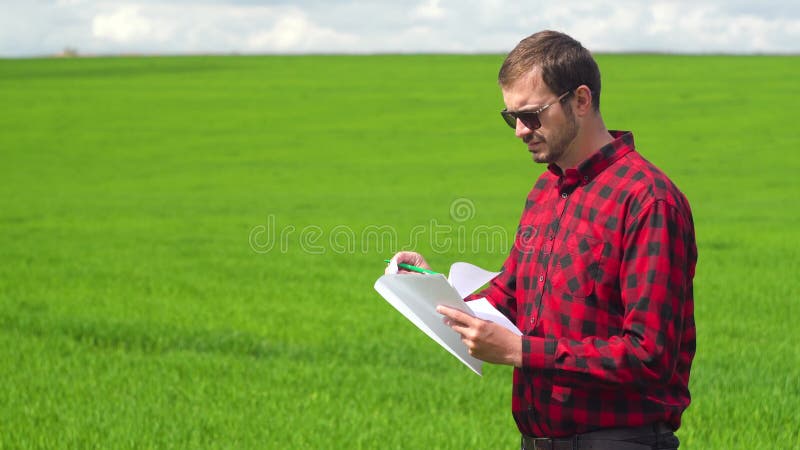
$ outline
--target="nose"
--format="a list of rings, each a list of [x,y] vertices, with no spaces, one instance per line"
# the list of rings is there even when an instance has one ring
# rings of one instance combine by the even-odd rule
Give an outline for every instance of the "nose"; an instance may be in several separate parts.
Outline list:
[[[525,136],[530,134],[534,132],[524,125],[520,119],[517,119],[516,122],[515,132],[515,136],[522,139]]]

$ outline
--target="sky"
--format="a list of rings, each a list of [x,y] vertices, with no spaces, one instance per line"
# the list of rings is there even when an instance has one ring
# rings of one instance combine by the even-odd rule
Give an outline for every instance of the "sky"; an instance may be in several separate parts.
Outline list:
[[[128,54],[190,54],[417,53],[507,53],[520,39],[544,28],[567,32],[593,52],[762,53],[800,53],[800,0],[705,0],[641,1],[631,0],[557,1],[513,0],[292,0],[257,1],[253,0],[144,0],[116,1],[66,0],[0,0],[0,57],[25,57],[57,54],[68,48],[86,55]]]

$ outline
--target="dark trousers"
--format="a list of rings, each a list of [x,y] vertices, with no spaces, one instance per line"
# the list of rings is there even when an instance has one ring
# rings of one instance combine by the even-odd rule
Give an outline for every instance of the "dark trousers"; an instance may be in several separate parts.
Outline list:
[[[600,430],[563,438],[539,438],[522,435],[521,450],[649,450],[653,449],[666,450],[674,450],[678,448],[680,442],[672,430],[664,424],[654,424],[641,427]]]

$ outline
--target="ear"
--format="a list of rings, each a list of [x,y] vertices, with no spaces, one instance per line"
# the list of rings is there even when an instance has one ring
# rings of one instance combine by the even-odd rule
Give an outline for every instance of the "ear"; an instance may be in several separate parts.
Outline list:
[[[586,85],[582,85],[576,88],[574,93],[575,101],[573,108],[578,116],[584,116],[588,114],[593,112],[592,101],[592,92]]]

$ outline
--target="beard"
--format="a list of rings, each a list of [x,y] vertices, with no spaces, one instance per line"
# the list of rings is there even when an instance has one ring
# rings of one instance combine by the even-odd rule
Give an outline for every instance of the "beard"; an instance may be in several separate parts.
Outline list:
[[[563,127],[555,130],[547,137],[541,134],[534,132],[523,139],[526,144],[533,142],[539,143],[535,149],[531,149],[533,160],[537,163],[545,163],[547,164],[559,162],[570,150],[570,146],[578,134],[579,130],[579,125],[570,107],[565,107],[564,110],[566,121]]]

